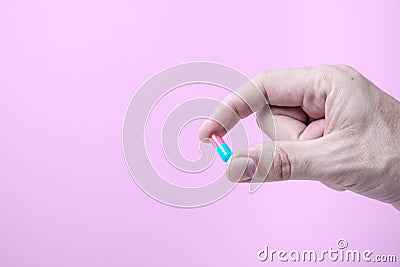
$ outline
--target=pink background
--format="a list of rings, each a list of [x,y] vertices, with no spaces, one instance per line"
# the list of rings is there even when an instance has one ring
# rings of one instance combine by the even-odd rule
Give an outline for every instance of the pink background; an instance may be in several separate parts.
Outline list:
[[[163,205],[144,194],[132,180],[125,164],[122,149],[122,127],[125,110],[134,92],[148,77],[169,66],[188,61],[203,60],[219,62],[237,68],[249,76],[263,69],[294,67],[307,65],[345,63],[353,66],[387,92],[400,99],[399,63],[400,59],[400,1],[247,1],[237,5],[234,1],[206,1],[189,4],[185,1],[173,1],[83,0],[55,1],[1,0],[0,8],[0,266],[255,266],[276,264],[257,261],[257,251],[268,245],[274,249],[324,249],[335,246],[338,238],[345,237],[351,249],[370,249],[379,254],[396,254],[400,259],[400,214],[390,206],[347,192],[341,193],[330,190],[316,182],[288,182],[263,185],[256,194],[248,195],[246,186],[239,186],[219,202],[199,209],[178,209]],[[309,262],[295,265],[310,266]]]

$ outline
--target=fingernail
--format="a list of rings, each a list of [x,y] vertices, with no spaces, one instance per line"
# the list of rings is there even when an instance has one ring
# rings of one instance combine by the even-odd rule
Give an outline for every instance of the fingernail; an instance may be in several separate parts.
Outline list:
[[[255,172],[256,168],[255,162],[251,158],[243,157],[235,157],[230,160],[227,172],[227,178],[233,182],[250,180],[253,176]]]

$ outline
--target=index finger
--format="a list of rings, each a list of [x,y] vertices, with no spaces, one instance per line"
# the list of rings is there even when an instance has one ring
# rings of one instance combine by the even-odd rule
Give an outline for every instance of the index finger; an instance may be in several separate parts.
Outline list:
[[[320,82],[327,80],[328,66],[316,66],[316,67],[276,70],[272,70],[261,72],[256,75],[248,82],[229,95],[220,102],[206,121],[200,126],[198,134],[200,140],[210,138],[213,133],[222,136],[228,131],[233,128],[239,120],[248,116],[260,110],[267,104],[286,107],[295,107],[299,106],[303,108],[305,112],[314,117],[324,116],[324,109],[325,101],[329,88],[328,83]]]

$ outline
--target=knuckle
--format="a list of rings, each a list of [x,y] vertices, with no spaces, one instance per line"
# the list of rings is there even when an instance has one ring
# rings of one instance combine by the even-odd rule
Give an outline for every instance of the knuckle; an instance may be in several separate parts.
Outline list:
[[[344,64],[339,64],[334,66],[342,75],[346,75],[346,77],[348,77],[350,76],[354,78],[357,77],[357,78],[362,76],[359,72],[352,67],[348,65]]]
[[[336,73],[335,69],[332,66],[328,65],[321,65],[319,68],[319,72],[315,75],[317,75],[317,84],[319,88],[328,88],[334,82]]]
[[[248,116],[254,112],[251,108],[251,107],[244,97],[242,97],[239,93],[235,92],[233,92],[233,93],[227,96],[224,100],[227,108],[227,112],[233,112],[238,118],[242,119]]]
[[[352,67],[348,65],[342,64],[338,65],[334,65],[337,70],[337,76],[340,83],[344,89],[354,91],[363,91],[366,89],[370,88],[371,84],[369,80],[365,78],[362,74]]]
[[[266,103],[269,103],[269,99],[265,83],[265,81],[270,73],[270,71],[266,70],[259,72],[253,76],[251,80],[252,80],[255,85],[256,85],[263,95],[265,99]]]
[[[335,67],[341,70],[348,71],[354,70],[352,67],[346,64],[338,64],[334,65]]]
[[[330,65],[326,64],[321,64],[323,65],[319,65],[318,68],[322,73],[328,73],[334,71],[336,69],[335,66]]]
[[[280,145],[276,145],[275,151],[274,152],[272,165],[274,179],[275,178],[278,180],[287,180],[291,178],[292,170],[292,164],[288,154],[284,148]]]
[[[261,88],[262,86],[263,88],[264,79],[266,72],[267,71],[263,71],[256,73],[251,79],[255,84],[255,85]]]

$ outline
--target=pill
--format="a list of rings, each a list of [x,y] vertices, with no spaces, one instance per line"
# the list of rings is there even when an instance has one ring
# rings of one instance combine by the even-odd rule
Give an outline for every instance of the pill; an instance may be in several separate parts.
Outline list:
[[[232,152],[231,150],[225,142],[220,136],[213,134],[210,140],[213,145],[215,148],[218,154],[224,162],[227,162],[232,154]]]

